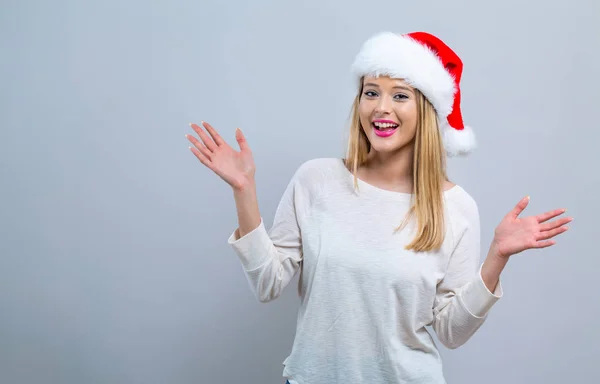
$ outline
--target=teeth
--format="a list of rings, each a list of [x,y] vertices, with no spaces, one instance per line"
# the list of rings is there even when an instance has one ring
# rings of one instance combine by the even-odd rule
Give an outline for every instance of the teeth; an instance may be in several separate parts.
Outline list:
[[[378,128],[394,128],[398,126],[396,124],[388,123],[384,123],[374,122],[376,123],[372,123]]]

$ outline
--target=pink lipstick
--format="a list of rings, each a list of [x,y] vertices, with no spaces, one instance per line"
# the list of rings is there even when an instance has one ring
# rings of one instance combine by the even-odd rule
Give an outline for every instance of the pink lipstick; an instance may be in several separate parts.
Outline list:
[[[399,126],[395,122],[390,120],[378,119],[379,120],[374,120],[372,124],[373,129],[376,135],[380,137],[388,137],[394,134]],[[394,125],[392,126],[381,127],[381,124],[385,124]]]

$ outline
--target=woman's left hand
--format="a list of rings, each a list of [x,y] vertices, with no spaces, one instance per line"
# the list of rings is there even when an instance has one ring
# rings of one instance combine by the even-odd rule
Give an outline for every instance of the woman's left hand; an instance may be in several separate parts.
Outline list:
[[[555,244],[555,240],[550,239],[566,231],[569,228],[565,225],[574,219],[570,217],[562,218],[551,221],[548,221],[564,213],[567,209],[557,209],[535,216],[520,218],[518,216],[527,206],[529,202],[529,196],[520,201],[513,210],[507,214],[496,228],[494,238],[492,242],[492,247],[497,255],[501,257],[506,258],[528,249],[549,247]]]

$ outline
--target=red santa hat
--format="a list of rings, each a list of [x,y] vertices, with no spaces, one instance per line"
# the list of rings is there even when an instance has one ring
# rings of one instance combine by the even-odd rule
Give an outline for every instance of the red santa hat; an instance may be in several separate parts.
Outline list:
[[[462,62],[458,55],[440,39],[426,32],[414,32],[402,35],[389,32],[382,32],[368,39],[363,45],[352,66],[352,72],[359,82],[363,76],[389,76],[395,78],[400,78],[424,94],[436,110],[444,144],[448,156],[466,155],[477,146],[474,133],[470,127],[464,125],[460,108],[461,96],[459,85],[463,68]]]

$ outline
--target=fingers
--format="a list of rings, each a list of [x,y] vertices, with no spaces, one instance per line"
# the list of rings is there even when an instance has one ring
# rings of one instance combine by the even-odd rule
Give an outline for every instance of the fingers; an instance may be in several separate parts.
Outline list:
[[[200,152],[197,148],[191,147],[188,148],[194,153],[194,154],[202,164],[210,168],[210,166],[211,162],[210,159]]]
[[[574,219],[571,217],[568,217],[559,219],[540,225],[540,230],[542,231],[546,231],[554,229],[564,225],[572,221]]]
[[[536,248],[545,248],[556,244],[556,241],[552,240],[548,240],[546,241],[540,241],[536,243],[533,247]]]
[[[527,206],[529,202],[530,198],[530,196],[526,196],[526,197],[519,201],[515,207],[510,213],[510,214],[513,218],[517,218],[519,214],[523,212],[523,211]]]
[[[217,149],[217,145],[202,128],[201,129],[198,125],[190,123],[190,127],[196,132],[208,150],[212,152],[216,150]]]
[[[242,132],[241,129],[237,128],[235,134],[235,136],[240,148],[240,150],[247,150],[250,148],[249,147],[245,138],[245,137]]]
[[[212,126],[208,123],[204,122],[202,122],[202,124],[207,130],[218,147],[224,144],[225,142]]]
[[[199,141],[193,136],[188,135],[186,134],[185,136],[194,146],[196,150],[210,161],[211,159],[211,153],[212,153],[204,144]],[[192,149],[191,146],[190,149]]]
[[[538,222],[542,223],[548,220],[566,212],[566,209],[557,209],[555,210],[549,211],[545,213],[536,216]]]
[[[542,232],[541,232],[536,236],[538,241],[541,240],[547,240],[555,236],[565,232],[568,230],[568,226],[560,226],[560,227],[550,230]]]

